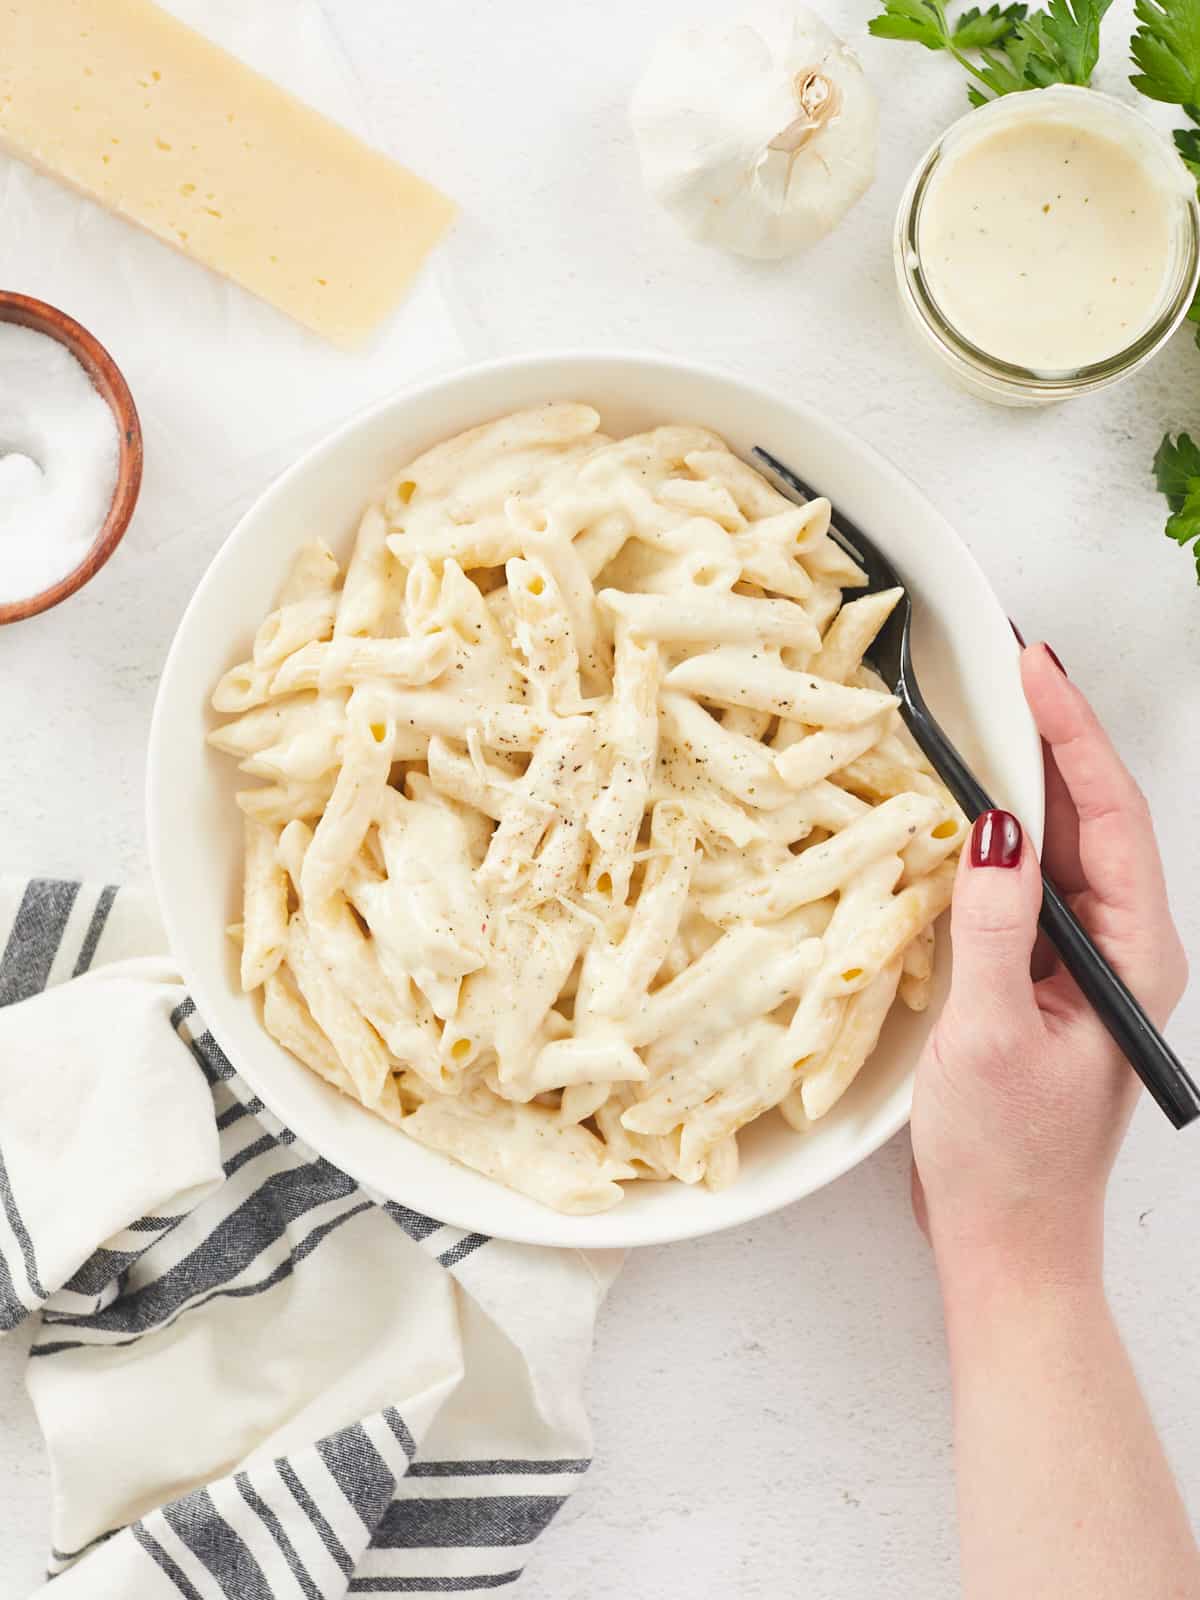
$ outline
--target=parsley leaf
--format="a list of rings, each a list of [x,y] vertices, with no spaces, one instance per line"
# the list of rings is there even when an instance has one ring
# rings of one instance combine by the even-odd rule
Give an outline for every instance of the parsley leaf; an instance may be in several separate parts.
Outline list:
[[[1005,43],[1003,56],[997,57],[984,50],[984,67],[978,75],[995,96],[1031,88],[1045,88],[1057,83],[1087,85],[1099,57],[1100,25],[1112,0],[1051,0],[1047,10],[1036,11],[1017,22],[1012,35]],[[983,103],[983,96],[972,95],[973,103]]]
[[[1131,41],[1131,54],[1142,72],[1131,76],[1131,83],[1148,98],[1180,105],[1194,124],[1200,124],[1200,0],[1136,0],[1135,11],[1139,26]],[[1200,128],[1176,129],[1172,137],[1181,158],[1200,185]],[[1188,312],[1188,320],[1200,325],[1200,286]],[[1200,327],[1196,328],[1196,342],[1200,346]]]
[[[1139,25],[1131,41],[1131,51],[1135,64],[1142,70],[1130,78],[1133,85],[1148,98],[1193,107],[1200,103],[1200,0],[1136,0],[1135,15]]]
[[[1169,435],[1164,437],[1155,456],[1153,465],[1157,488],[1166,497],[1172,511],[1178,511],[1195,482],[1200,482],[1200,449],[1186,432],[1178,434],[1177,441],[1173,443]]]
[[[927,49],[948,51],[976,81],[967,88],[971,104],[982,105],[991,97],[1062,83],[1086,85],[1098,59],[1100,24],[1112,0],[1049,0],[1047,9],[1028,13],[1025,3],[991,4],[985,11],[974,5],[960,14],[951,26],[943,0],[883,0],[884,12],[869,22],[869,31],[876,36],[920,43]],[[1181,4],[1194,7],[1200,17],[1200,0],[1161,0],[1161,4]],[[1160,0],[1137,0],[1140,6],[1156,6]],[[967,52],[978,52],[978,61]]]
[[[1169,518],[1164,530],[1168,537],[1173,539],[1182,546],[1197,540],[1200,535],[1200,478],[1195,483],[1195,487],[1183,503],[1179,511]],[[1194,542],[1192,552],[1196,563],[1198,584],[1200,582],[1200,542]]]
[[[956,18],[952,36],[954,44],[961,49],[985,48],[1002,42],[1011,36],[1016,25],[1026,15],[1027,7],[1021,3],[1013,3],[1002,9],[998,4],[993,4],[984,12],[974,6]]]
[[[1028,89],[1035,86],[1026,76],[1033,49],[1033,39],[1023,29],[1008,41],[1003,56],[997,56],[986,50],[981,52],[984,64],[977,74],[984,86],[992,91],[991,95],[984,94],[974,85],[968,86],[968,96],[973,106],[985,105],[991,98]]]
[[[1187,433],[1180,433],[1173,443],[1169,434],[1164,437],[1154,458],[1154,470],[1157,486],[1166,498],[1171,512],[1165,528],[1166,535],[1183,546],[1192,543],[1197,567],[1197,581],[1200,582],[1200,449]]]
[[[1000,43],[1010,37],[1018,22],[1026,15],[1027,6],[1019,0],[1004,7],[995,2],[982,12],[977,5],[962,13],[951,26],[941,0],[883,0],[884,12],[868,22],[868,29],[874,36],[916,42],[932,50],[946,50],[955,55],[965,49],[979,49]],[[971,70],[970,63],[958,57]]]
[[[1182,159],[1194,176],[1200,179],[1200,130],[1192,129],[1174,130],[1173,139]]]
[[[871,19],[867,27],[873,36],[919,43],[931,50],[949,48],[950,32],[943,8],[932,0],[884,0],[884,13]]]
[[[1135,0],[1135,16],[1138,25],[1131,40],[1131,55],[1139,71],[1131,76],[1131,82],[1140,93],[1153,100],[1180,105],[1193,124],[1200,125],[1200,0]],[[1184,547],[1191,543],[1200,584],[1200,449],[1185,431],[1174,440],[1165,434],[1152,463],[1157,486],[1166,498],[1171,513],[1165,527],[1166,535]],[[1200,127],[1175,130],[1173,137],[1179,155],[1194,177],[1200,182]],[[1200,287],[1187,314],[1190,321],[1200,325]],[[1195,337],[1200,345],[1200,326]]]
[[[1044,87],[1051,83],[1087,85],[1098,60],[1100,44],[1100,25],[1112,0],[1051,0],[1039,31],[1035,36],[1038,40],[1039,85]],[[1040,13],[1030,20],[1030,32],[1036,17],[1042,17]],[[1051,69],[1055,76],[1045,75]]]

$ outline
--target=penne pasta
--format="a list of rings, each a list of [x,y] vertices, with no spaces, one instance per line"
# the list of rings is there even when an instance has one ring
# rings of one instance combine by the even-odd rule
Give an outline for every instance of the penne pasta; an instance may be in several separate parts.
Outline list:
[[[409,1136],[502,1183],[569,1214],[590,1214],[617,1205],[623,1195],[618,1182],[636,1175],[631,1165],[613,1156],[603,1141],[583,1127],[561,1121],[554,1113],[537,1106],[514,1104],[491,1095],[485,1103],[440,1097],[421,1106],[401,1124]]]
[[[487,888],[512,888],[529,868],[538,845],[550,824],[564,811],[578,787],[577,778],[591,762],[595,735],[589,719],[581,717],[559,720],[539,744],[525,773],[514,785],[510,804],[504,809],[479,874],[481,885]]]
[[[785,645],[816,651],[820,637],[804,610],[786,600],[755,599],[739,595],[709,595],[698,589],[682,597],[648,594],[630,594],[605,588],[598,593],[597,600],[604,609],[624,620],[635,636],[672,644],[709,643]]]
[[[855,727],[834,729],[830,728],[807,734],[776,755],[774,764],[777,775],[789,788],[804,790],[819,782],[834,777],[846,766],[873,748],[882,736],[884,731],[882,718]]]
[[[369,506],[361,518],[332,632],[339,638],[370,637],[385,632],[385,624],[400,597],[399,573],[387,547],[387,522],[377,506]]]
[[[794,508],[792,503],[775,489],[756,471],[725,448],[698,448],[687,452],[685,464],[697,478],[715,481],[726,488],[745,520],[760,520]]]
[[[382,715],[368,692],[356,689],[348,708],[341,767],[327,807],[320,818],[304,861],[302,889],[306,900],[318,903],[340,887],[353,858],[357,855],[369,827],[379,817],[391,765],[394,728]]]
[[[633,864],[632,858],[648,801],[652,777],[658,753],[658,723],[657,700],[660,671],[659,650],[655,644],[635,641],[625,628],[617,628],[612,701],[606,731],[606,743],[611,763],[607,778],[589,809],[587,827],[595,846],[589,876],[589,887],[620,905],[626,900]]]
[[[661,803],[654,808],[650,841],[653,853],[637,900],[621,939],[614,945],[605,944],[590,977],[589,1007],[594,1015],[618,1019],[639,1010],[680,929],[687,903],[695,858],[696,831],[694,822],[680,808]]]
[[[471,700],[439,690],[388,691],[379,687],[376,692],[378,701],[385,706],[399,734],[414,734],[423,753],[427,749],[429,738],[434,735],[464,742],[474,733],[485,743],[502,751],[528,751],[534,749],[548,729],[547,719],[525,705],[504,703],[495,705]]]
[[[273,683],[277,670],[272,664],[260,668],[252,659],[241,663],[228,670],[217,683],[210,700],[213,709],[224,714],[236,714],[263,704],[271,697]]]
[[[354,1095],[355,1085],[333,1045],[313,1019],[312,1014],[292,983],[288,983],[281,972],[275,972],[264,981],[263,1021],[268,1033],[308,1067],[343,1093]]]
[[[287,658],[275,673],[271,686],[272,696],[307,689],[324,689],[380,682],[411,686],[429,684],[446,672],[452,653],[451,641],[445,632],[412,638],[384,639],[348,637],[306,644]]]
[[[627,1023],[626,1035],[634,1046],[648,1045],[670,1034],[691,1049],[700,1039],[769,1012],[800,993],[821,962],[822,942],[815,938],[796,941],[760,927],[749,925],[729,931],[667,985],[648,996],[639,1013]]]
[[[404,789],[405,798],[422,804],[439,807],[455,818],[460,830],[460,838],[472,870],[482,864],[493,832],[492,820],[485,812],[439,790],[429,775],[413,770],[406,775]]]
[[[720,719],[722,727],[731,732],[746,738],[758,741],[764,739],[774,720],[770,713],[745,706],[733,706],[726,709]]]
[[[514,775],[501,765],[494,751],[473,761],[468,752],[435,735],[430,739],[427,750],[428,777],[431,784],[441,794],[474,809],[494,821],[503,816],[512,799],[514,788]]]
[[[660,698],[660,717],[664,730],[680,745],[686,749],[714,786],[750,807],[770,809],[788,799],[788,793],[776,770],[776,760],[763,745],[727,729],[687,695],[664,693]]]
[[[286,951],[289,914],[287,874],[278,856],[278,830],[266,823],[245,816],[244,821],[244,871],[242,941],[240,972],[242,988],[247,992],[263,984],[282,962]]]
[[[936,938],[935,927],[932,921],[917,933],[904,951],[898,990],[899,997],[908,1009],[915,1012],[923,1012],[928,1006],[931,996]]]
[[[327,694],[303,693],[255,709],[211,732],[207,739],[216,749],[238,757],[241,771],[283,784],[317,782],[338,767],[342,756],[345,727],[347,692],[333,691]]]
[[[841,607],[833,619],[823,640],[820,651],[810,665],[814,674],[841,683],[846,682],[860,665],[871,644],[904,591],[893,589],[864,596]]]
[[[855,688],[810,673],[793,671],[752,649],[731,647],[687,658],[666,675],[665,686],[725,705],[751,708],[791,720],[838,729],[855,728],[874,721],[897,703],[893,697]]]
[[[553,580],[564,608],[579,658],[583,691],[589,695],[607,693],[612,673],[611,650],[599,624],[591,570],[585,557],[585,549],[574,537],[576,517],[550,530],[527,529],[524,536],[523,550],[527,558],[536,558]],[[506,512],[511,520],[518,502],[511,498],[506,504]]]
[[[740,1131],[775,1107],[801,1132],[828,1116],[870,1055],[894,1001],[920,1012],[934,994],[935,922],[949,901],[967,822],[921,755],[867,656],[899,595],[842,596],[866,580],[832,534],[828,501],[794,504],[705,428],[670,424],[614,440],[590,405],[558,400],[486,422],[415,456],[362,514],[345,571],[320,539],[304,544],[251,645],[216,683],[210,744],[260,783],[237,790],[246,857],[240,906],[229,913],[244,989],[261,991],[266,1032],[324,1082],[420,1143],[544,1204],[581,1215],[617,1204],[628,1181],[682,1182],[716,1192],[738,1179]]]
[[[335,590],[338,568],[332,553],[322,541],[315,541],[299,552],[281,593],[279,607],[266,618],[257,631],[252,650],[253,665],[261,671],[276,666],[295,650],[312,640],[331,636],[338,602]]]
[[[346,997],[384,1041],[392,1055],[437,1089],[450,1089],[454,1075],[446,1071],[439,1055],[440,1035],[428,1010],[416,1004],[410,982],[384,967],[376,940],[366,937],[345,896],[339,892],[318,903],[304,902],[305,923],[314,952],[329,972],[334,974]],[[299,821],[286,828],[280,841],[280,853],[299,893],[303,878],[303,863],[312,839],[311,830]]]
[[[335,780],[332,770],[319,779],[306,781],[299,780],[238,791],[234,798],[245,816],[263,823],[283,826],[292,820],[316,817],[322,813],[332,792]]]
[[[800,1097],[806,1119],[813,1122],[827,1114],[851,1085],[875,1045],[897,990],[901,965],[897,960],[881,971],[869,986],[856,995],[847,1007],[833,1041],[823,1056],[803,1077],[800,1086]]]
[[[885,966],[900,957],[911,941],[949,906],[957,863],[949,862],[888,899],[863,925],[852,941],[848,941],[843,954],[844,965],[839,980],[839,988],[846,993],[857,991]]]
[[[524,660],[524,669],[533,703],[552,715],[569,716],[581,710],[579,658],[572,621],[556,581],[542,560],[511,559],[506,566],[507,587],[514,613],[516,644]]]
[[[392,1070],[392,1061],[381,1039],[350,999],[315,951],[303,913],[295,913],[291,919],[287,949],[287,962],[302,997],[316,1024],[330,1041],[358,1097],[367,1106],[378,1105]]]
[[[937,803],[920,796],[901,795],[868,812],[828,840],[810,847],[769,877],[701,900],[705,915],[718,924],[743,921],[773,921],[800,906],[836,892],[873,862],[896,852],[913,838],[921,826],[938,817]]]

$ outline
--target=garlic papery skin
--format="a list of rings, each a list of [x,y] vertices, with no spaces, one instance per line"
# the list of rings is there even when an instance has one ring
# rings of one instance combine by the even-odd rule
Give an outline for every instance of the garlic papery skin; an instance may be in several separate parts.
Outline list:
[[[693,238],[750,257],[773,260],[806,247],[830,231],[869,186],[874,176],[878,129],[877,103],[857,58],[815,13],[782,0],[759,0],[733,22],[688,25],[661,39],[633,96],[631,115],[646,188]]]

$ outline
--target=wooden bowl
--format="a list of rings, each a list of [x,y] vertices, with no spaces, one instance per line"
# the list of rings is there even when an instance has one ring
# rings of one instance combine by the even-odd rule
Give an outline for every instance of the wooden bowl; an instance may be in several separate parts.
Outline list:
[[[143,450],[141,427],[133,399],[122,374],[105,348],[81,325],[65,313],[39,300],[12,292],[0,291],[0,321],[21,325],[57,340],[76,358],[110,408],[116,422],[119,441],[118,477],[109,511],[86,557],[70,572],[47,590],[8,604],[0,604],[0,625],[31,617],[60,603],[85,585],[107,561],[125,533],[137,500],[142,476]]]

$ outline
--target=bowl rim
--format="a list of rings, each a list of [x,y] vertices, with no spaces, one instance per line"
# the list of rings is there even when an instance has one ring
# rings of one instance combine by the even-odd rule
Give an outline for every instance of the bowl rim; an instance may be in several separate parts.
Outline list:
[[[256,518],[324,453],[334,453],[344,440],[401,402],[410,406],[463,382],[523,374],[566,363],[657,368],[675,377],[727,384],[793,413],[814,409],[729,368],[654,351],[570,346],[486,359],[405,386],[362,409],[312,445],[266,487],[240,517],[210,561],[178,623],[162,669],[149,731],[146,782],[147,829],[151,870],[168,943],[173,950],[184,948],[184,910],[163,893],[167,878],[164,833],[157,820],[165,815],[160,793],[167,778],[166,765],[158,753],[171,685],[180,661],[190,615],[204,606],[208,589],[217,584],[246,523]],[[581,1218],[537,1206],[537,1227],[506,1224],[487,1232],[518,1243],[570,1248],[636,1248],[705,1236],[748,1223],[829,1186],[872,1156],[911,1119],[912,1072],[896,1109],[824,1173],[802,1181],[768,1205],[735,1185],[721,1194],[721,1208],[712,1218],[674,1219],[625,1237],[620,1225],[621,1207]],[[920,498],[932,519],[941,524],[1003,617],[1004,612],[989,579],[967,544],[914,480],[849,427],[823,414],[821,426],[870,460],[876,473]],[[323,1154],[319,1128],[312,1138],[312,1121],[271,1105],[272,1096],[254,1082],[253,1092],[315,1154]],[[220,1006],[208,1003],[213,992],[203,974],[182,972],[184,982],[209,1030]],[[482,1226],[478,1213],[439,1202],[436,1214],[441,1223],[470,1231]],[[330,1161],[373,1195],[379,1186],[341,1152]],[[1035,847],[1040,848],[1044,816],[1041,808],[1023,817]],[[1031,756],[1041,773],[1040,743],[1030,716],[1027,730]],[[579,1237],[580,1222],[607,1236],[600,1239]]]
[[[118,461],[117,480],[106,518],[83,559],[56,583],[23,599],[0,604],[0,626],[25,620],[53,608],[82,588],[110,559],[128,529],[139,494],[143,468],[144,447],[140,419],[126,379],[106,347],[76,319],[52,304],[14,291],[0,290],[0,322],[23,326],[56,340],[78,361],[114,416],[118,434]]]

